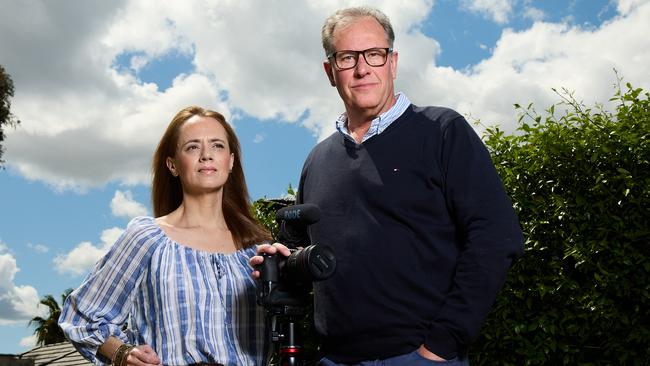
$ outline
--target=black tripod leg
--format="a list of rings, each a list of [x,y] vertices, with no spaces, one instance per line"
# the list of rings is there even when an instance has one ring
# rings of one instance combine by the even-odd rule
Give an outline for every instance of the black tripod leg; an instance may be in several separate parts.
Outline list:
[[[302,347],[299,343],[299,334],[297,325],[292,317],[289,317],[285,323],[286,329],[282,329],[284,335],[282,344],[279,350],[280,361],[279,366],[302,366]]]

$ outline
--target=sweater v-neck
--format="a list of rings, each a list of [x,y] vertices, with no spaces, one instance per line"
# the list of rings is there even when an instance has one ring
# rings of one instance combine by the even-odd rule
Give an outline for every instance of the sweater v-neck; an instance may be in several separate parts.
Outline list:
[[[365,140],[360,143],[358,143],[351,137],[341,132],[337,131],[340,136],[342,144],[347,147],[351,147],[357,150],[363,149],[366,146],[370,145],[375,141],[380,140],[384,138],[388,138],[387,136],[391,134],[392,131],[396,130],[408,120],[413,113],[414,104],[410,104],[402,114],[396,119],[383,131]]]

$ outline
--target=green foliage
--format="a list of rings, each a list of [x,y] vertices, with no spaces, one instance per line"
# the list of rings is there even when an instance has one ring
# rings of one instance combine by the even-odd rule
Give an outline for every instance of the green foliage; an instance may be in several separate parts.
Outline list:
[[[277,202],[264,199],[259,199],[253,203],[253,214],[257,221],[261,223],[264,227],[272,233],[273,237],[275,237],[277,233],[278,229],[278,225],[275,219],[275,212],[283,206]]]
[[[485,142],[518,214],[526,240],[524,257],[515,263],[476,344],[471,347],[471,365],[650,365],[650,181],[650,94],[628,84],[624,93],[619,85],[613,100],[617,105],[615,113],[605,111],[602,106],[586,107],[565,90],[558,94],[563,100],[548,109],[544,116],[537,114],[532,105],[524,108],[515,104],[520,113],[518,134],[507,135],[496,127],[486,129]],[[558,110],[564,111],[560,118],[555,117]]]
[[[34,332],[37,338],[37,344],[38,346],[53,344],[65,341],[64,333],[58,325],[58,321],[61,313],[61,308],[52,295],[45,295],[40,301],[40,303],[48,308],[49,315],[46,319],[38,316],[31,319],[28,325],[36,324],[36,328]],[[72,291],[72,289],[68,289],[61,295],[61,305],[63,305],[67,297]]]
[[[5,126],[16,126],[20,121],[15,118],[10,109],[11,105],[10,99],[14,94],[14,86],[11,77],[6,73],[4,68],[0,64],[0,166],[5,162],[1,159],[4,152],[2,144],[5,138],[4,129]]]
[[[278,225],[275,219],[277,210],[286,206],[294,203],[295,199],[295,192],[290,184],[287,189],[287,194],[286,198],[272,199],[259,199],[253,203],[253,214],[256,219],[271,232],[275,239],[279,229]]]

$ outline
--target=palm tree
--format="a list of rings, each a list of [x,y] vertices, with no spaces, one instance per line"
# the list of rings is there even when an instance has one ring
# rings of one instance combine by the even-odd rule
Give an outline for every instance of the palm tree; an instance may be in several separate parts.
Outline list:
[[[52,295],[46,295],[40,300],[40,304],[44,305],[48,308],[49,316],[45,318],[38,316],[31,319],[28,326],[35,324],[36,326],[34,333],[37,337],[37,342],[35,343],[39,346],[52,344],[66,341],[64,334],[58,324],[58,320],[61,313],[61,309],[59,305]],[[74,290],[68,289],[61,295],[61,304],[63,305],[67,296]]]

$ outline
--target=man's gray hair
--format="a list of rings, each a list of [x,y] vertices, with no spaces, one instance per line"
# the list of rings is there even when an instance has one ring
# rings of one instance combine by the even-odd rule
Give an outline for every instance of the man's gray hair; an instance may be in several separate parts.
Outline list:
[[[326,56],[336,51],[333,44],[333,38],[335,31],[339,28],[343,28],[355,22],[360,18],[369,17],[374,18],[384,29],[389,47],[393,48],[394,39],[395,37],[393,29],[389,19],[384,13],[377,9],[369,7],[351,7],[338,10],[327,18],[322,28],[321,37],[322,35],[322,43]]]

